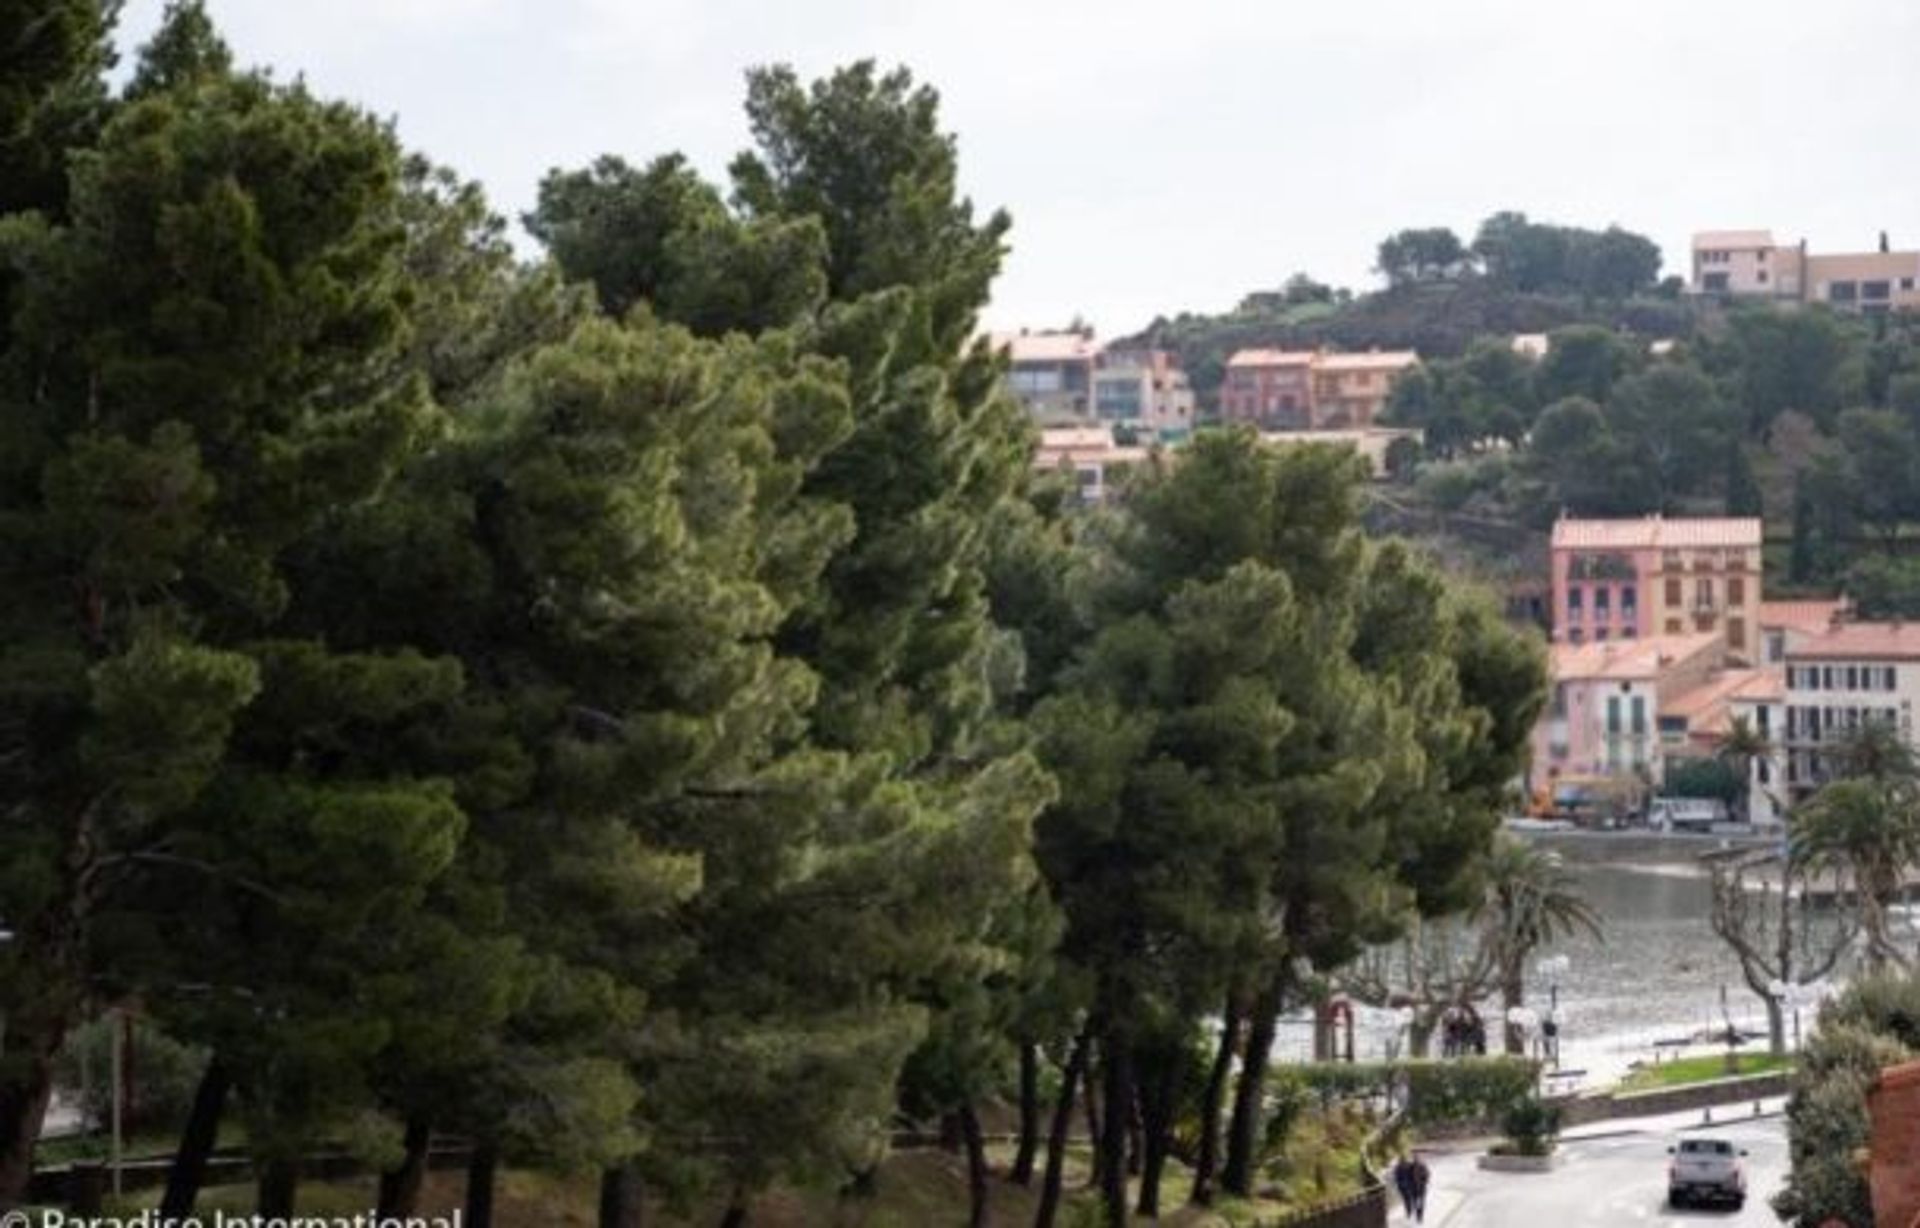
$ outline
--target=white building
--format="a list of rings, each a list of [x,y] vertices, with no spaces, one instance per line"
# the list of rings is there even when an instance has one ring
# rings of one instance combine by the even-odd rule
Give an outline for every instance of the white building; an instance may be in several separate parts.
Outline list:
[[[1908,745],[1916,748],[1914,714],[1920,699],[1920,624],[1858,622],[1839,625],[1786,648],[1786,714],[1784,742],[1788,753],[1788,783],[1795,797],[1804,796],[1834,776],[1836,750],[1849,733],[1869,721],[1883,721],[1898,729]]]

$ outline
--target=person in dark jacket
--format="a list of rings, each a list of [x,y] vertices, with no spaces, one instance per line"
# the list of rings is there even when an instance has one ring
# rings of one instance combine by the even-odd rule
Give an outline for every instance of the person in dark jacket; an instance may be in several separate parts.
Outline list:
[[[1408,1213],[1416,1224],[1423,1222],[1427,1190],[1431,1176],[1430,1169],[1416,1151],[1409,1167],[1409,1181],[1410,1195],[1408,1199]]]
[[[1402,1199],[1404,1212],[1410,1220],[1414,1215],[1414,1204],[1412,1188],[1412,1163],[1406,1154],[1402,1153],[1397,1159],[1392,1169],[1391,1175],[1394,1186]]]

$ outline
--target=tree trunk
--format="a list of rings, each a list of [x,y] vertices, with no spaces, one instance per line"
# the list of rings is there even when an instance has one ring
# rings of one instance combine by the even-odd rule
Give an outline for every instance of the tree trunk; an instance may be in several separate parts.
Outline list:
[[[294,1215],[299,1179],[299,1160],[291,1157],[277,1157],[264,1160],[260,1163],[257,1184],[257,1215],[272,1219],[288,1219]]]
[[[748,1206],[744,1190],[735,1189],[720,1223],[720,1228],[746,1228],[749,1218]]]
[[[1009,1176],[1010,1182],[1023,1186],[1030,1185],[1039,1141],[1040,1117],[1039,1094],[1039,1054],[1037,1045],[1023,1042],[1020,1047],[1020,1071],[1019,1142]]]
[[[1255,999],[1250,1020],[1248,1040],[1230,1121],[1226,1161],[1221,1176],[1221,1186],[1227,1193],[1242,1197],[1250,1197],[1264,1110],[1264,1077],[1277,1030],[1277,1017],[1282,1004],[1283,976],[1277,974]]]
[[[1091,1160],[1088,1181],[1089,1186],[1097,1186],[1100,1179],[1103,1155],[1100,1143],[1104,1136],[1102,1109],[1099,1096],[1098,1080],[1091,1073],[1092,1059],[1091,1053],[1088,1060],[1089,1072],[1084,1082],[1084,1103]]]
[[[1184,1054],[1177,1049],[1163,1054],[1157,1068],[1143,1080],[1139,1094],[1143,1155],[1137,1213],[1156,1220],[1160,1213],[1160,1188],[1171,1141],[1171,1130]]]
[[[208,1161],[217,1144],[220,1123],[232,1082],[228,1071],[217,1055],[209,1060],[201,1078],[168,1178],[158,1213],[163,1220],[183,1220],[191,1215],[204,1182]]]
[[[408,1120],[405,1136],[405,1154],[399,1167],[381,1174],[378,1192],[377,1216],[400,1218],[413,1216],[416,1211],[426,1172],[432,1133],[430,1123],[423,1117],[416,1116]]]
[[[490,1140],[476,1140],[469,1161],[465,1203],[465,1216],[463,1228],[492,1228],[498,1156],[498,1145]]]
[[[1430,1056],[1432,1037],[1438,1024],[1438,1017],[1416,1012],[1408,1027],[1408,1056],[1412,1059],[1424,1059]]]
[[[25,1029],[11,1028],[0,1036],[6,1042],[0,1051],[0,1069],[11,1072],[0,1077],[0,1209],[24,1205],[27,1188],[32,1174],[34,1154],[53,1089],[53,1057],[60,1041],[30,1034]]]
[[[1240,1037],[1242,1017],[1238,1002],[1230,995],[1225,1007],[1219,1041],[1203,1095],[1199,1119],[1200,1133],[1190,1200],[1196,1206],[1211,1206],[1214,1198],[1214,1183],[1218,1161],[1220,1124],[1219,1117],[1234,1056]]]
[[[1101,1043],[1101,1061],[1105,1092],[1103,1130],[1098,1142],[1101,1196],[1109,1228],[1125,1228],[1127,1217],[1127,1181],[1128,1107],[1132,1098],[1131,1054],[1125,1040],[1109,1034]]]
[[[638,1175],[631,1166],[621,1165],[606,1168],[602,1171],[598,1222],[599,1228],[643,1228],[643,1191]]]
[[[970,1204],[969,1228],[986,1228],[991,1219],[989,1171],[983,1134],[978,1116],[971,1101],[961,1105],[958,1113],[967,1155]]]
[[[1056,1102],[1049,1134],[1047,1159],[1034,1228],[1052,1228],[1060,1199],[1063,1168],[1075,1104],[1078,1097],[1078,1084],[1087,1062],[1087,1052],[1090,1041],[1089,1034],[1083,1031],[1073,1042],[1067,1064],[1062,1073],[1061,1087]]]
[[[1770,1053],[1775,1056],[1782,1056],[1786,1054],[1785,1010],[1781,1001],[1769,995],[1764,995],[1763,999],[1766,1005]]]
[[[1501,1023],[1504,1039],[1504,1050],[1507,1055],[1524,1056],[1526,1048],[1525,1035],[1518,1026],[1508,1021],[1509,1012],[1524,1005],[1524,984],[1517,970],[1502,978],[1501,992],[1502,1000],[1502,1014]]]

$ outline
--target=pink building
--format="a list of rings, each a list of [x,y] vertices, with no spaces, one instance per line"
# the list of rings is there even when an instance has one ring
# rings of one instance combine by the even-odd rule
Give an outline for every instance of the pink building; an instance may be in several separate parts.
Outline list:
[[[1634,519],[1562,519],[1554,525],[1551,544],[1552,635],[1555,642],[1576,645],[1614,640],[1702,633],[1722,635],[1732,656],[1748,662],[1758,656],[1758,621],[1761,602],[1762,524],[1758,518],[1664,518],[1658,515]]]

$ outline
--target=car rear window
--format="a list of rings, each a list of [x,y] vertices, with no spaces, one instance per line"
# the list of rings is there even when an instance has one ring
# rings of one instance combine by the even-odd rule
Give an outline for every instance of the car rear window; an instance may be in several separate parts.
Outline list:
[[[1724,1141],[1710,1140],[1688,1140],[1681,1143],[1679,1149],[1681,1153],[1704,1155],[1730,1155],[1733,1150],[1732,1144]]]

